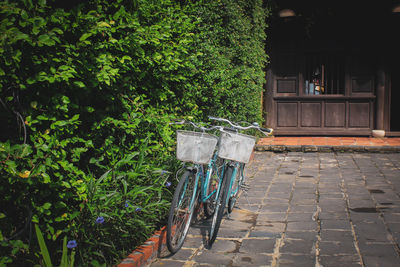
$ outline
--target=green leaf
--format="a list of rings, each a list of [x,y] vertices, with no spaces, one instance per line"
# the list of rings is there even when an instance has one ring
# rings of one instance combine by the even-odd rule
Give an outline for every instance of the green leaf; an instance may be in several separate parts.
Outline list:
[[[5,163],[8,167],[8,169],[12,174],[16,174],[16,166],[17,168],[16,162],[11,160],[7,160]]]
[[[63,31],[60,29],[56,27],[52,29],[52,32],[55,32],[59,34],[63,34]]]
[[[36,101],[32,101],[30,104],[30,105],[33,109],[37,109],[38,102]]]
[[[44,262],[46,267],[52,267],[52,265],[48,250],[46,245],[41,231],[38,225],[36,223],[35,226],[36,234],[39,245]]]
[[[32,147],[30,145],[27,144],[23,145],[22,150],[21,152],[20,150],[20,158],[23,158],[29,156],[33,151]]]
[[[94,34],[90,33],[84,33],[80,38],[79,40],[82,41],[86,40],[88,38]]]
[[[75,114],[71,119],[71,121],[75,121],[79,119],[80,115],[81,114]]]
[[[57,121],[53,123],[52,123],[50,127],[52,129],[56,129],[57,125],[59,127],[63,127],[68,124],[66,121]]]
[[[68,265],[67,266],[68,261],[67,254],[68,249],[67,248],[67,236],[64,236],[63,243],[62,257],[61,260],[60,267],[67,267]]]
[[[69,266],[67,267],[74,267],[75,254],[76,252],[74,251],[76,250],[72,251],[70,257]]]
[[[85,87],[85,84],[81,81],[74,81],[74,84],[81,88]]]
[[[33,84],[37,81],[35,78],[31,77],[26,80],[27,84],[30,84],[28,85]]]
[[[49,118],[43,115],[39,115],[35,118],[38,120],[42,120],[46,121],[50,119]]]
[[[64,95],[62,97],[62,101],[65,105],[66,104],[70,103],[70,101],[69,97],[68,97]]]
[[[35,223],[39,223],[39,219],[37,215],[33,215],[32,218],[32,222]]]
[[[61,183],[64,187],[68,188],[72,188],[71,187],[70,183],[66,182],[67,181],[62,181]]]
[[[41,175],[43,178],[43,183],[45,183],[46,184],[51,182],[50,176],[46,173],[42,173]]]
[[[53,205],[51,203],[47,202],[41,207],[44,209],[48,209]]]
[[[96,25],[99,27],[111,27],[108,23],[103,21],[104,22],[100,22]]]
[[[68,206],[64,203],[65,202],[59,201],[55,204],[55,207],[58,209],[62,209]]]
[[[96,185],[100,184],[108,175],[112,170],[111,168],[110,170],[106,171],[100,178],[96,180]]]
[[[21,10],[21,15],[20,13],[21,17],[22,18],[25,20],[28,19],[28,15],[26,11],[25,10]]]
[[[21,32],[19,32],[15,35],[14,39],[15,38],[14,40],[16,41],[20,40],[24,40],[28,41],[30,40],[29,35],[26,34]]]
[[[41,7],[44,7],[46,4],[46,0],[39,0],[38,2]]]
[[[41,46],[45,45],[49,46],[53,46],[55,43],[55,42],[53,39],[52,40],[48,34],[43,34],[39,36],[38,41],[38,45]]]
[[[127,183],[124,178],[123,180],[122,178],[121,182],[123,185],[123,192],[125,196],[127,193],[128,184]]]
[[[70,216],[70,219],[74,219],[75,218],[79,215],[80,215],[80,212],[78,211],[73,212]]]
[[[129,56],[125,55],[125,57],[124,55],[120,61],[122,64],[123,62],[124,64],[125,60],[131,61],[133,59]]]

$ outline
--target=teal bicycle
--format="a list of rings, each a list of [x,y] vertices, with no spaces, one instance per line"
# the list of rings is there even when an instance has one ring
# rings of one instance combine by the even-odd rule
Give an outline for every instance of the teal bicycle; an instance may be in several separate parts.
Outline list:
[[[205,132],[217,129],[217,126],[207,128],[191,122],[185,121],[173,123],[176,124],[188,124],[202,132],[190,131],[177,131],[177,158],[186,164],[178,171],[176,175],[179,182],[175,190],[169,213],[167,228],[167,247],[171,253],[176,253],[182,246],[187,235],[193,216],[196,204],[199,202],[203,203],[205,216],[210,217],[214,215],[216,201],[215,199],[219,190],[221,179],[224,171],[222,162],[218,157],[217,146],[219,138],[216,136]]]
[[[224,172],[222,175],[222,181],[220,181],[221,186],[217,190],[215,199],[216,199],[215,209],[209,233],[208,244],[209,248],[211,248],[217,236],[224,213],[225,207],[227,206],[228,215],[231,213],[235,204],[239,194],[239,190],[243,188],[245,181],[244,170],[245,164],[249,162],[255,144],[256,138],[252,136],[246,135],[239,133],[240,130],[244,130],[255,129],[260,131],[266,135],[272,134],[273,130],[269,128],[262,128],[256,122],[247,126],[243,126],[233,123],[227,119],[212,117],[208,119],[229,124],[230,127],[223,127],[218,129],[221,131],[219,142],[218,157],[224,159],[223,165]]]

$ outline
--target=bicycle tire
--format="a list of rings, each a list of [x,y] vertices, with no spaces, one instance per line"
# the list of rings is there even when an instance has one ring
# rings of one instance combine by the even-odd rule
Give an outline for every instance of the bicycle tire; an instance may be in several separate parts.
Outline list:
[[[234,181],[233,182],[231,191],[237,191],[233,194],[235,195],[230,196],[228,203],[228,213],[230,213],[232,212],[241,188],[244,178],[243,170],[242,165],[244,163],[241,163],[236,166],[237,169],[235,177],[233,177]]]
[[[190,225],[194,213],[194,209],[197,201],[197,196],[195,195],[197,192],[196,182],[197,176],[195,172],[193,171],[186,170],[182,176],[175,190],[169,213],[167,228],[167,246],[169,251],[173,254],[177,252],[182,246],[186,238]]]
[[[218,187],[221,180],[219,168],[222,164],[222,159],[218,158],[216,162],[212,165],[210,176],[208,181],[208,185],[205,194],[205,196],[209,196]],[[204,212],[205,216],[207,219],[213,216],[215,211],[216,201],[216,193],[215,193],[209,197],[204,203]]]
[[[209,234],[208,247],[211,248],[217,236],[224,213],[225,208],[229,191],[230,188],[229,188],[232,175],[232,168],[228,167],[224,175],[224,177],[221,185],[221,189],[217,197],[215,211],[211,225]]]

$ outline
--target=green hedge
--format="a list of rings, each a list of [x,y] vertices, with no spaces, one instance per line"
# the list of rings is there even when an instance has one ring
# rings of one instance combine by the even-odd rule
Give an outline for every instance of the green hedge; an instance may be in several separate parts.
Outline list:
[[[266,59],[264,48],[265,11],[261,1],[212,1],[178,2],[170,0],[121,0],[115,1],[97,0],[83,1],[65,8],[60,1],[0,1],[1,22],[0,27],[0,118],[3,129],[0,133],[0,193],[4,196],[0,201],[0,242],[1,262],[16,265],[41,263],[39,245],[33,233],[34,224],[39,226],[44,235],[53,263],[60,263],[64,236],[77,242],[75,261],[77,265],[115,264],[164,223],[176,181],[173,173],[179,165],[174,158],[174,130],[167,123],[176,118],[187,117],[204,121],[208,115],[224,116],[235,120],[261,121],[260,97],[265,77],[263,70]]]
[[[261,95],[265,81],[265,74],[264,70],[267,58],[264,45],[266,37],[265,32],[266,26],[265,19],[267,13],[260,0],[226,0],[222,1],[204,1],[208,4],[200,4],[196,11],[201,18],[196,46],[202,54],[200,59],[198,71],[196,78],[198,82],[197,94],[197,102],[204,114],[210,114],[229,118],[235,121],[262,122],[261,101]]]

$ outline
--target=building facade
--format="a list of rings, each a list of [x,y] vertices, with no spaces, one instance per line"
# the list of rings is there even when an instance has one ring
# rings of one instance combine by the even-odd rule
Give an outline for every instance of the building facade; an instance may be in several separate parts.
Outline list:
[[[270,22],[267,50],[270,57],[270,63],[267,70],[267,80],[264,101],[266,124],[275,129],[276,135],[341,135],[370,136],[374,130],[384,130],[386,136],[400,135],[400,96],[400,15],[400,5],[392,1],[369,3],[355,1],[347,4],[340,2],[311,1],[306,4],[302,1],[277,1],[277,7]]]

